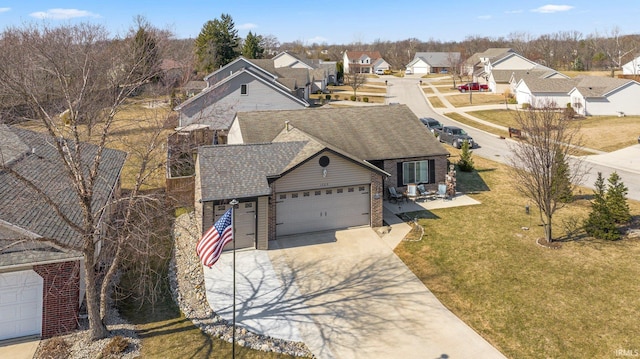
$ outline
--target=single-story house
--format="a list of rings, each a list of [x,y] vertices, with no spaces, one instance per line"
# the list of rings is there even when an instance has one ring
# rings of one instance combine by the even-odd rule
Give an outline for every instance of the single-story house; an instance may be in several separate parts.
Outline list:
[[[577,79],[551,78],[542,78],[528,77],[520,80],[516,86],[515,90],[515,94],[518,104],[522,105],[526,103],[536,107],[545,104],[554,103],[556,108],[566,108],[571,99],[569,93],[575,86],[578,81]]]
[[[640,83],[634,80],[617,78],[590,76],[579,78],[579,82],[576,85],[569,93],[571,104],[577,113],[584,116],[595,116],[616,115],[620,116],[631,115],[636,116],[640,115]]]
[[[83,255],[80,251],[82,238],[72,227],[59,216],[50,203],[44,200],[44,196],[12,173],[15,171],[48,197],[74,223],[81,226],[82,216],[76,193],[67,177],[55,146],[51,143],[57,140],[45,135],[15,127],[0,125],[0,157],[3,167],[12,169],[0,171],[0,341],[19,337],[32,336],[47,338],[68,333],[77,327],[79,309],[84,298],[84,272]],[[95,187],[93,207],[102,212],[101,221],[109,221],[110,210],[108,204],[118,195],[121,172],[127,153],[105,148]],[[82,148],[85,156],[89,161],[97,149],[95,145],[82,143]],[[101,240],[96,245],[96,255],[100,254]]]
[[[521,79],[549,79],[558,78],[567,79],[569,77],[554,70],[541,65],[527,70],[518,70],[504,69],[506,70],[495,69],[489,74],[488,84],[489,88],[495,93],[501,94],[508,91],[515,95],[516,91],[515,87]]]
[[[244,112],[238,113],[230,129],[227,146],[200,146],[196,162],[195,205],[201,231],[206,230],[229,206],[229,201],[236,198],[239,202],[236,218],[237,232],[243,234],[236,241],[236,248],[246,247],[268,249],[268,241],[285,235],[358,226],[382,226],[382,202],[390,186],[402,191],[411,183],[423,183],[427,188],[434,189],[445,180],[448,152],[405,105],[349,108],[322,108],[305,110]]]
[[[406,69],[411,71],[414,74],[421,74],[438,73],[446,71],[451,71],[452,66],[453,67],[459,66],[460,62],[460,52],[416,52],[412,61],[406,65]]]

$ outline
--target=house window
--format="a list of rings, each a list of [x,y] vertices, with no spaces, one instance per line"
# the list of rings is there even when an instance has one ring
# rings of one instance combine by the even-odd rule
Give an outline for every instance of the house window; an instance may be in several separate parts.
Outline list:
[[[248,93],[248,85],[246,84],[242,84],[241,87],[241,95],[247,95]]]
[[[423,161],[403,162],[403,185],[406,185],[410,183],[428,183],[429,181],[428,160]]]
[[[291,193],[291,198],[298,198],[298,193],[293,193],[292,195]]]

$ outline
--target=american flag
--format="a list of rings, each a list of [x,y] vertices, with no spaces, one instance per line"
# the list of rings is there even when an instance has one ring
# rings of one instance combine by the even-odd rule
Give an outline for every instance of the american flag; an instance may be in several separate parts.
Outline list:
[[[197,245],[196,251],[203,265],[208,266],[210,269],[218,260],[225,245],[233,240],[233,231],[232,220],[233,222],[232,208],[228,209],[202,237],[199,241]]]

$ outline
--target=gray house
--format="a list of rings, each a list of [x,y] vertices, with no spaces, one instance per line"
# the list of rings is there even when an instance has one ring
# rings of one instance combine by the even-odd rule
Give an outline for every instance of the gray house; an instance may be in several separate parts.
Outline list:
[[[382,202],[388,187],[396,187],[403,191],[409,183],[424,183],[427,188],[436,189],[439,182],[443,182],[446,174],[448,152],[405,105],[358,108],[315,109],[292,111],[266,111],[238,113],[229,132],[229,144],[224,146],[204,146],[199,148],[196,166],[195,204],[202,231],[206,230],[228,208],[230,199],[240,200],[236,218],[237,229],[242,235],[237,238],[236,247],[268,248],[268,240],[292,234],[367,225],[375,227],[382,225]]]

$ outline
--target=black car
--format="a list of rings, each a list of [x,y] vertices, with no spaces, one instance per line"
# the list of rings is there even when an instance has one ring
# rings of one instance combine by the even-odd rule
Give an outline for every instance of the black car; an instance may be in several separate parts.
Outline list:
[[[470,136],[462,129],[458,127],[454,126],[444,126],[439,136],[440,142],[444,142],[449,144],[456,148],[460,149],[465,141],[469,143],[469,147],[473,148],[477,145],[471,136]]]
[[[433,133],[442,130],[443,125],[437,120],[433,118],[427,117],[425,118],[420,118],[420,121]]]

